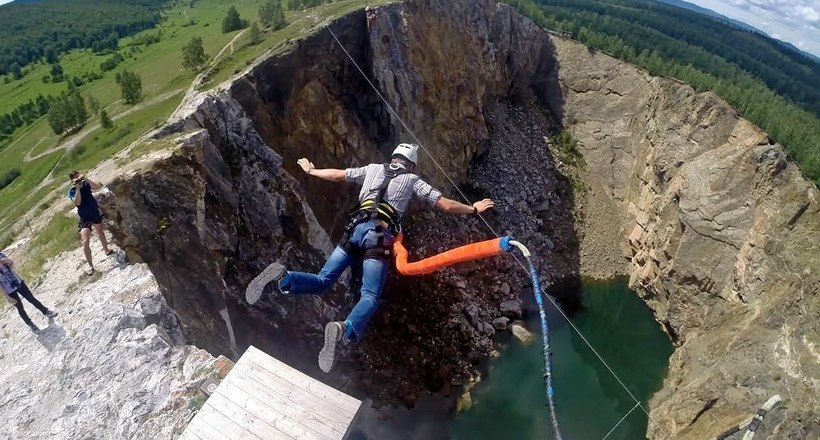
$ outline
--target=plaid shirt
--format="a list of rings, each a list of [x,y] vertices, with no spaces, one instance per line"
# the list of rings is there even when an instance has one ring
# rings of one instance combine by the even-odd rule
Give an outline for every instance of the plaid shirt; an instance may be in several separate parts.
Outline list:
[[[443,194],[414,174],[407,172],[392,179],[385,193],[385,200],[398,212],[399,216],[403,216],[413,196],[434,207]],[[345,176],[346,180],[363,186],[359,194],[359,202],[369,199],[375,199],[379,192],[379,188],[384,180],[385,176],[383,164],[372,164],[362,167],[345,169]]]
[[[0,287],[6,294],[10,294],[18,290],[23,281],[12,269],[12,268],[3,264],[0,264]],[[0,252],[0,259],[7,259],[8,257],[4,253]]]

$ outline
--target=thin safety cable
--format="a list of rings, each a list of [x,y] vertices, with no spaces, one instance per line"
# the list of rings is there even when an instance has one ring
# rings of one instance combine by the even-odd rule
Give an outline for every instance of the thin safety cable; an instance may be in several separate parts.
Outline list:
[[[427,155],[464,200],[471,204],[469,199],[455,183],[427,148],[422,143],[397,112],[390,104],[361,68],[338,38],[329,25],[325,23],[326,28],[354,66],[391,112],[420,147]],[[665,432],[651,417],[648,412],[641,403],[628,388],[620,378],[589,341],[575,325],[561,308],[550,295],[546,293],[545,287],[541,285],[541,290],[569,324],[574,331],[579,335],[584,342],[602,363],[637,405],[647,416],[649,421],[660,429]],[[499,239],[500,236],[481,213],[476,214],[492,233]],[[514,254],[512,256],[524,271],[529,274],[526,265]]]

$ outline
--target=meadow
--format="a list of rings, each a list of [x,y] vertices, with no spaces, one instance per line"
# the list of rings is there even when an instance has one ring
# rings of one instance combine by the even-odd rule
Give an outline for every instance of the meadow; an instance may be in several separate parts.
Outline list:
[[[28,244],[25,273],[36,276],[43,262],[78,244],[75,222],[65,199],[68,172],[73,169],[91,170],[164,122],[176,108],[199,73],[205,77],[198,90],[208,90],[249,66],[256,58],[288,50],[294,41],[315,31],[325,20],[335,18],[370,4],[387,2],[355,0],[338,1],[303,10],[286,11],[287,26],[275,31],[263,28],[256,42],[249,41],[247,31],[230,44],[242,30],[222,34],[221,23],[229,6],[235,6],[244,20],[258,21],[257,12],[263,2],[258,0],[199,0],[172,3],[163,13],[164,20],[156,27],[119,40],[119,52],[125,59],[114,69],[105,73],[102,78],[82,85],[78,88],[84,99],[93,96],[114,120],[114,127],[107,130],[100,128],[99,114],[91,115],[83,127],[70,134],[60,136],[53,134],[45,116],[15,132],[10,141],[0,147],[0,176],[16,168],[22,174],[0,192],[0,249],[7,246],[22,236],[33,236],[34,240]],[[67,82],[44,82],[42,78],[50,75],[50,66],[41,62],[24,67],[25,75],[21,80],[0,83],[0,114],[40,95],[58,95],[67,89]],[[100,71],[100,64],[114,54],[98,55],[85,48],[64,54],[59,60],[66,76],[80,76],[87,72]],[[115,72],[124,70],[136,72],[142,79],[142,101],[134,106],[126,105],[121,99],[119,86],[114,82]],[[209,65],[201,73],[182,67],[182,48],[194,36],[201,37]],[[39,222],[43,230],[31,229],[32,220],[44,215],[52,215],[48,220]],[[149,37],[160,35],[159,42],[144,44]],[[62,203],[59,210],[47,210],[55,203]],[[136,144],[134,151],[150,151]],[[222,50],[222,56],[213,59]]]

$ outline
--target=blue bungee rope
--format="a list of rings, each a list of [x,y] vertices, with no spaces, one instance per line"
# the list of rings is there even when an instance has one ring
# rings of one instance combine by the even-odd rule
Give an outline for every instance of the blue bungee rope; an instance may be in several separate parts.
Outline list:
[[[528,265],[535,299],[539,309],[539,314],[541,326],[542,340],[542,351],[544,359],[544,377],[547,405],[549,409],[554,436],[556,440],[562,440],[556,410],[552,380],[551,347],[550,349],[548,324],[542,297],[538,274],[534,265],[531,260],[529,250],[521,243],[513,240],[508,243],[519,249],[523,255]]]

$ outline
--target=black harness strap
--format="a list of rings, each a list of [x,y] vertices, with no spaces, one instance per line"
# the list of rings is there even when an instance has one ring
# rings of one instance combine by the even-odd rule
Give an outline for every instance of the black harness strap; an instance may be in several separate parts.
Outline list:
[[[384,178],[379,187],[375,198],[366,200],[355,207],[351,214],[351,219],[339,244],[349,254],[353,256],[360,256],[364,259],[373,258],[389,258],[392,254],[392,247],[384,244],[384,231],[383,226],[377,226],[375,230],[380,235],[376,246],[361,250],[356,250],[350,241],[354,228],[362,223],[372,220],[381,220],[387,223],[391,232],[396,233],[400,230],[400,221],[397,211],[384,199],[392,179],[408,172],[403,167],[391,168],[389,164],[384,164]]]

